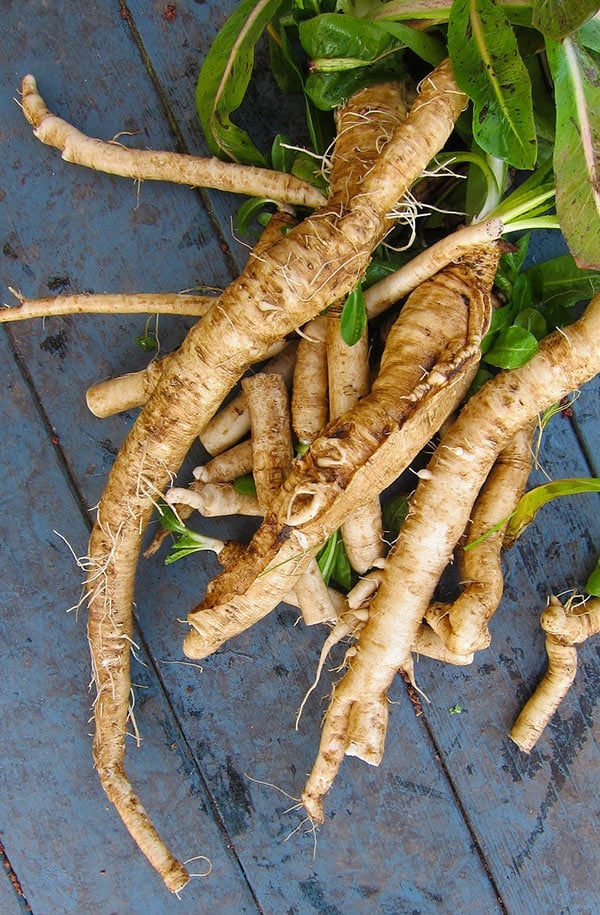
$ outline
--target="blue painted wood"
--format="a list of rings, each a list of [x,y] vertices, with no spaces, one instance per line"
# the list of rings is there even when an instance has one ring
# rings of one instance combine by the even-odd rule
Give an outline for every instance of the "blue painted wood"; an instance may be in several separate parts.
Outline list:
[[[334,675],[329,673],[306,709],[299,733],[292,730],[296,710],[313,675],[323,633],[294,625],[295,614],[284,607],[203,664],[204,671],[181,663],[182,616],[195,603],[216,565],[204,560],[164,569],[161,556],[141,566],[136,600],[141,663],[133,669],[143,749],[129,751],[131,774],[159,827],[183,855],[204,852],[214,861],[214,874],[184,891],[185,911],[355,912],[527,911],[588,911],[597,889],[597,726],[592,722],[599,666],[595,644],[582,648],[582,669],[574,690],[541,748],[524,761],[503,736],[544,664],[537,618],[547,592],[582,581],[600,548],[596,497],[545,516],[508,559],[506,598],[494,625],[494,644],[467,671],[421,662],[420,683],[431,700],[425,719],[415,719],[401,683],[396,684],[386,758],[377,771],[349,758],[330,797],[313,859],[313,838],[290,808],[294,803],[264,781],[297,796],[315,753],[320,716]],[[176,905],[135,850],[96,784],[87,731],[89,673],[83,623],[63,611],[78,599],[80,574],[52,528],[63,530],[81,555],[87,539],[87,514],[101,492],[114,453],[134,416],[98,421],[87,415],[82,392],[97,378],[142,366],[145,358],[133,342],[146,321],[136,318],[64,318],[1,330],[1,362],[11,394],[2,406],[2,557],[5,587],[2,597],[0,831],[34,911],[167,912]],[[82,15],[74,2],[44,7],[26,18],[22,7],[6,10],[5,23],[16,39],[5,49],[0,106],[3,128],[1,219],[3,250],[0,281],[32,295],[45,294],[61,277],[72,291],[178,289],[199,282],[223,285],[229,275],[229,261],[221,248],[235,204],[224,195],[146,184],[139,199],[129,183],[75,168],[34,142],[12,99],[21,74],[32,69],[53,108],[93,135],[109,137],[126,127],[142,130],[140,146],[203,148],[192,106],[198,60],[231,4],[179,2],[175,21],[165,17],[162,4],[132,3],[129,22],[109,0]],[[568,423],[557,419],[546,440],[543,460],[553,476],[588,472]],[[577,431],[589,455],[598,454],[598,390],[587,388],[576,406]],[[164,351],[177,345],[190,321],[160,319]],[[155,76],[180,136],[175,138],[147,69]],[[250,117],[264,119],[264,104],[257,96]],[[458,702],[467,710],[460,717],[447,712]],[[243,251],[232,246],[232,261],[243,263]]]

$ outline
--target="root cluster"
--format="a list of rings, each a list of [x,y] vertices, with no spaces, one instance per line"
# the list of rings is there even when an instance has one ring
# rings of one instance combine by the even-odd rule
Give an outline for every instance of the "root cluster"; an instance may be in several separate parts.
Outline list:
[[[368,326],[353,346],[342,342],[339,308],[364,274],[372,254],[393,227],[395,207],[444,144],[466,102],[445,62],[423,82],[417,95],[396,84],[362,90],[338,113],[339,140],[333,153],[329,199],[300,182],[255,169],[131,151],[89,139],[48,111],[31,76],[24,79],[22,105],[40,141],[56,146],[67,161],[135,177],[184,181],[270,196],[287,205],[270,223],[240,277],[213,299],[185,296],[125,297],[112,303],[92,296],[21,303],[1,314],[2,321],[84,310],[165,310],[201,316],[178,351],[152,364],[147,372],[94,386],[87,398],[98,415],[143,406],[116,460],[100,504],[89,547],[89,638],[96,689],[94,758],[101,782],[136,842],[173,892],[183,888],[189,875],[164,844],[128,780],[124,764],[130,693],[129,667],[134,579],[144,530],[162,492],[183,523],[191,512],[256,514],[264,520],[249,544],[212,545],[224,567],[189,616],[183,652],[192,659],[204,658],[286,600],[299,606],[305,623],[328,626],[319,668],[336,640],[353,638],[344,673],[332,692],[317,758],[302,795],[310,819],[323,820],[323,800],[346,754],[378,765],[384,750],[388,713],[387,690],[399,670],[411,674],[415,652],[460,665],[489,644],[488,623],[502,596],[502,530],[468,548],[512,512],[529,473],[532,429],[538,413],[590,380],[600,370],[600,296],[593,299],[580,321],[542,341],[538,354],[522,368],[497,375],[462,406],[480,361],[481,341],[491,323],[493,278],[503,246],[498,219],[459,231],[365,294],[370,321],[408,295],[386,326],[383,352],[373,365]],[[510,735],[529,752],[575,674],[576,644],[598,629],[597,601],[574,610],[552,603],[541,620],[548,635],[549,672]],[[435,449],[410,498],[407,516],[391,548],[382,524],[380,496],[435,438]],[[341,588],[323,580],[316,559],[336,536],[343,541],[352,588]],[[212,456],[188,489],[168,487],[198,436]],[[436,585],[455,553],[465,588],[450,606],[434,601]],[[263,364],[220,413],[221,405],[251,365]],[[252,472],[257,493],[241,495],[234,481]],[[290,204],[316,210],[298,221],[290,215]]]

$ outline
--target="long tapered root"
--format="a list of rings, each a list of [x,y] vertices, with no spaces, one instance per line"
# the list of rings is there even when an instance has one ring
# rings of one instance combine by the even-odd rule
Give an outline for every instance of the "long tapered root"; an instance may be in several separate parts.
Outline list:
[[[242,166],[212,158],[201,158],[179,153],[128,148],[122,145],[88,137],[67,122],[51,113],[37,90],[36,79],[28,74],[22,81],[21,104],[25,115],[34,129],[35,136],[42,142],[60,150],[64,161],[112,174],[137,180],[157,180],[183,184],[193,187],[208,187],[251,196],[265,197],[283,203],[312,207],[323,205],[324,198],[315,187],[289,174],[251,166]]]

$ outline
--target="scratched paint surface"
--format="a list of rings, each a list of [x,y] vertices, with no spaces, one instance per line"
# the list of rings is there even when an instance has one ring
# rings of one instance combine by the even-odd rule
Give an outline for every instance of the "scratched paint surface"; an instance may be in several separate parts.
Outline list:
[[[592,912],[598,908],[598,643],[583,646],[576,684],[536,750],[526,758],[505,738],[516,713],[543,670],[543,641],[537,620],[547,595],[583,583],[600,550],[598,496],[575,497],[546,512],[508,557],[505,601],[493,624],[493,644],[467,669],[450,671],[424,660],[418,666],[419,683],[430,700],[417,720],[402,683],[396,683],[386,757],[378,770],[348,758],[327,803],[327,817],[314,842],[289,798],[263,783],[273,783],[297,797],[314,756],[329,678],[308,704],[299,731],[294,730],[295,714],[316,666],[322,633],[295,626],[295,614],[285,606],[203,664],[204,671],[181,664],[181,622],[216,568],[210,563],[164,568],[161,556],[140,568],[137,597],[136,708],[143,746],[129,745],[130,775],[164,835],[183,858],[205,853],[214,865],[210,878],[193,880],[180,901],[169,896],[136,851],[97,784],[91,761],[89,672],[84,613],[65,612],[79,601],[80,573],[61,534],[79,556],[85,552],[90,515],[133,414],[100,421],[87,414],[83,391],[99,378],[142,367],[146,358],[133,341],[144,329],[144,316],[60,318],[0,329],[0,367],[4,393],[0,415],[0,555],[3,573],[0,618],[0,840],[16,881],[0,878],[1,911],[112,913],[225,912]],[[149,184],[142,186],[69,166],[34,140],[13,99],[23,73],[34,72],[51,107],[90,135],[109,138],[126,129],[134,132],[133,145],[205,151],[192,106],[198,64],[232,2],[178,2],[175,18],[165,14],[166,4],[99,2],[85,8],[70,1],[60,4],[7,4],[2,16],[8,36],[1,67],[0,280],[5,301],[9,284],[32,296],[61,291],[173,291],[202,283],[221,287],[244,261],[247,251],[231,237],[230,218],[236,204],[223,195]],[[541,463],[551,477],[598,474],[598,384],[584,390],[572,419],[557,418],[544,440]],[[160,319],[160,337],[165,351],[179,344],[191,320]],[[269,137],[272,96],[256,97],[247,116]]]

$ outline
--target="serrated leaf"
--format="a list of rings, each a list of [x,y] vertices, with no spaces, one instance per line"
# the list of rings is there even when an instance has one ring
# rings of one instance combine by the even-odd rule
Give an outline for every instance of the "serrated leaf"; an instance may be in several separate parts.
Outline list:
[[[349,346],[355,345],[361,338],[365,330],[367,323],[367,312],[361,283],[358,282],[348,296],[342,310],[340,322],[340,332],[343,340]]]
[[[225,157],[247,164],[267,166],[266,160],[245,131],[234,124],[230,119],[230,115],[239,108],[245,96],[251,77],[254,60],[254,48],[264,29],[281,4],[283,0],[244,0],[228,20],[214,40],[201,68],[196,91],[196,106],[203,130],[212,153],[218,156]]]
[[[537,147],[530,79],[520,54],[514,32],[503,10],[492,0],[455,0],[451,10],[448,29],[448,45],[455,78],[460,89],[469,95],[473,102],[473,133],[477,142],[485,151],[498,158],[504,159],[517,168],[532,169],[536,161]]]
[[[600,269],[600,165],[599,161],[600,137],[600,78],[598,68],[590,52],[571,39],[566,39],[561,43],[547,41],[547,55],[554,83],[557,115],[554,166],[556,185],[556,206],[561,228],[577,264],[582,268]]]
[[[597,0],[532,0],[532,25],[549,38],[557,40],[568,36],[582,25],[597,12]]]

